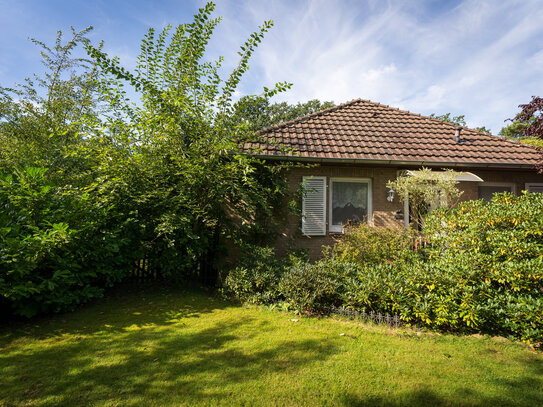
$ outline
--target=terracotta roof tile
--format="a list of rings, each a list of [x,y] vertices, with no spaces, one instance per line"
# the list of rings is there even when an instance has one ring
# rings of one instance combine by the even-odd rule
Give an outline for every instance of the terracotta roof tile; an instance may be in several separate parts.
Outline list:
[[[331,108],[265,129],[260,132],[260,142],[245,144],[247,150],[255,147],[261,150],[260,156],[277,157],[286,155],[280,148],[266,140],[272,140],[289,149],[293,148],[299,156],[309,159],[344,159],[424,162],[428,164],[434,163],[450,163],[528,166],[536,164],[540,158],[540,153],[534,147],[466,128],[462,128],[460,144],[453,139],[456,125],[394,108],[366,100],[358,99]]]

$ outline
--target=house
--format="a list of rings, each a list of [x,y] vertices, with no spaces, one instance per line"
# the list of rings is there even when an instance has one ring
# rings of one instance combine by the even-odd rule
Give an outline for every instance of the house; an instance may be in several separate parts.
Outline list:
[[[543,192],[543,175],[537,173],[533,166],[542,158],[536,148],[513,141],[366,100],[358,99],[331,108],[265,129],[260,134],[259,141],[248,143],[247,147],[257,149],[257,155],[268,160],[292,160],[314,165],[307,167],[294,167],[287,175],[291,193],[295,192],[303,182],[306,190],[302,204],[302,219],[291,214],[285,221],[282,237],[276,244],[280,252],[290,247],[308,249],[311,259],[319,256],[322,246],[332,244],[343,231],[343,225],[350,219],[365,219],[376,226],[402,226],[409,221],[408,208],[386,186],[387,182],[396,178],[399,171],[416,170],[423,167],[435,169],[450,168],[465,173],[458,186],[463,191],[462,200],[489,199],[494,192],[509,191],[519,195],[523,189],[532,192]]]

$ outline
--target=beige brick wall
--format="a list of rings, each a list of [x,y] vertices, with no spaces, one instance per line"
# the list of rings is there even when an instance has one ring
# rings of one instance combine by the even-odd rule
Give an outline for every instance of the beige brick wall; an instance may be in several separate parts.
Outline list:
[[[372,180],[372,221],[375,226],[403,227],[404,221],[395,219],[396,211],[401,210],[403,214],[403,204],[396,197],[392,203],[387,200],[388,190],[386,186],[387,181],[395,179],[400,168],[392,167],[376,167],[350,165],[318,165],[308,168],[294,168],[287,174],[291,196],[294,196],[304,176],[326,176],[328,187],[331,178],[368,178]],[[336,242],[341,235],[330,233],[328,229],[329,215],[328,211],[329,201],[329,195],[327,201],[327,236],[303,236],[301,232],[301,217],[291,214],[285,219],[284,231],[280,239],[275,242],[275,246],[279,255],[285,254],[287,250],[300,248],[307,249],[311,259],[317,259],[321,254],[323,246],[329,246]],[[543,182],[543,176],[529,171],[497,170],[488,170],[466,169],[482,178],[486,182],[495,182],[514,183],[516,194],[520,194],[524,187],[525,183],[536,182]],[[461,200],[478,199],[478,182],[460,182],[459,188],[464,191]]]

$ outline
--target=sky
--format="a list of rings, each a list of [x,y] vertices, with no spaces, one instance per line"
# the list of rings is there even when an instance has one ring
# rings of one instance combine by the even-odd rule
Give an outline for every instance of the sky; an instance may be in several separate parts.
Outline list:
[[[292,89],[274,99],[293,103],[315,99],[340,104],[359,97],[424,115],[450,113],[455,116],[464,114],[469,127],[487,126],[496,134],[519,110],[518,105],[529,102],[532,96],[543,96],[543,0],[357,0],[217,0],[214,15],[223,17],[208,48],[209,59],[225,56],[224,68],[231,69],[237,65],[239,47],[265,20],[274,20],[274,25],[250,60],[250,69],[240,84],[239,94],[260,94],[263,87],[284,81],[293,83]],[[150,26],[156,29],[189,22],[205,1],[193,0],[130,1],[104,0],[0,0],[0,86],[11,86],[42,70],[38,48],[29,41],[30,36],[52,45],[59,29],[68,34],[71,25],[80,30],[90,25],[95,29],[87,36],[94,42],[105,41],[104,50],[111,55],[116,55],[127,68],[134,67],[141,39]]]

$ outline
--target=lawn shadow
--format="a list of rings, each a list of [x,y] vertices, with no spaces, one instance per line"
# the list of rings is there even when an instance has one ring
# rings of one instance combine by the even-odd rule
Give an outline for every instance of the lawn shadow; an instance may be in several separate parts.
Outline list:
[[[15,328],[5,327],[0,330],[0,405],[13,405],[74,406],[99,404],[146,405],[177,405],[181,399],[188,404],[205,404],[212,400],[228,400],[232,390],[245,383],[263,391],[268,379],[282,373],[289,379],[308,370],[308,366],[326,360],[343,351],[336,337],[322,336],[317,340],[298,335],[288,336],[288,328],[243,310],[204,291],[170,287],[147,289],[133,288],[112,293],[105,298],[83,307],[76,312],[36,320]],[[435,388],[422,388],[405,392],[395,391],[389,395],[382,391],[375,397],[364,397],[353,391],[346,391],[342,398],[334,400],[335,404],[350,406],[443,406],[447,405],[496,406],[530,406],[543,405],[543,366],[540,361],[528,357],[515,361],[526,367],[521,377],[509,377],[505,374],[493,384],[501,389],[495,397],[476,393],[471,389],[455,384],[456,394],[441,393]],[[474,358],[471,365],[484,374],[485,365]],[[278,337],[276,329],[284,329]]]
[[[307,364],[326,359],[338,351],[331,342],[309,339],[283,340],[278,344],[267,344],[261,348],[253,349],[238,345],[241,331],[245,341],[274,329],[267,324],[248,318],[242,321],[220,322],[194,333],[183,333],[182,329],[176,334],[157,337],[157,333],[143,330],[125,332],[114,341],[76,340],[28,353],[19,353],[1,359],[7,374],[0,385],[0,395],[3,388],[17,388],[17,382],[26,382],[27,386],[19,386],[19,394],[11,396],[16,400],[25,403],[35,402],[41,405],[85,405],[106,400],[112,396],[119,397],[125,405],[130,405],[129,400],[137,400],[137,395],[167,394],[178,395],[182,394],[185,399],[194,402],[216,398],[227,398],[232,385],[252,381],[257,383],[263,376],[280,372],[296,372]],[[32,369],[48,368],[48,379],[33,374]],[[243,329],[252,325],[254,329]]]
[[[153,284],[149,286],[130,284],[123,284],[109,290],[103,298],[96,299],[80,306],[77,310],[71,312],[38,316],[31,319],[18,318],[0,323],[0,347],[20,337],[35,336],[42,339],[69,334],[89,335],[97,332],[106,331],[122,332],[129,327],[138,327],[175,324],[181,319],[188,318],[198,318],[202,315],[230,306],[236,306],[219,298],[213,293],[209,293],[197,288],[174,287],[161,284]]]
[[[367,407],[382,406],[393,407],[416,406],[445,406],[502,407],[526,407],[543,406],[543,363],[537,360],[524,358],[518,358],[518,362],[525,367],[525,374],[519,379],[493,379],[493,384],[500,388],[499,395],[493,396],[478,394],[474,389],[466,387],[459,388],[455,393],[454,397],[440,395],[436,391],[426,388],[406,392],[402,394],[397,392],[392,396],[384,396],[363,398],[353,393],[346,393],[341,401],[341,405],[352,407]]]

